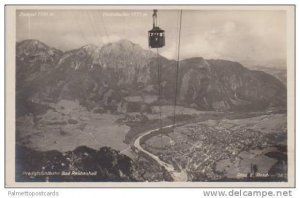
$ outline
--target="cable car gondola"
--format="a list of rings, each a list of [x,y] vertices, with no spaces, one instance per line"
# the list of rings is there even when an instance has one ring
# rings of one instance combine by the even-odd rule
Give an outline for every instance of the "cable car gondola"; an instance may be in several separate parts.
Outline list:
[[[152,48],[163,48],[161,47],[165,46],[165,31],[157,26],[157,10],[154,10],[153,13],[152,18],[153,16],[153,27],[152,29],[148,31],[148,35],[149,47]]]

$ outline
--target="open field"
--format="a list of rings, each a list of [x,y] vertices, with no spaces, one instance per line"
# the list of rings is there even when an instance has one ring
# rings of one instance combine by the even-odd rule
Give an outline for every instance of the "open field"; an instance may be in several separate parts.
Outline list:
[[[73,150],[79,146],[84,145],[98,150],[100,147],[107,146],[111,147],[117,150],[125,149],[128,145],[124,143],[125,136],[130,128],[125,125],[115,124],[116,120],[120,119],[124,115],[100,114],[90,112],[75,102],[66,101],[65,104],[56,105],[54,110],[50,109],[43,115],[36,117],[32,115],[21,117],[17,120],[17,136],[19,143],[29,147],[40,151],[57,150],[63,152]]]

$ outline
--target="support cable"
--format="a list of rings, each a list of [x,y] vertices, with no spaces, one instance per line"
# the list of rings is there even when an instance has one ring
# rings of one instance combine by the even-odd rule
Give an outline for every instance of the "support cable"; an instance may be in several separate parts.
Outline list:
[[[162,114],[161,99],[161,66],[159,64],[159,60],[158,62],[159,57],[158,48],[156,50],[156,56],[157,70],[157,74],[158,82],[157,80],[158,86],[158,98],[159,114],[160,126],[160,130],[162,130]]]
[[[182,18],[182,10],[180,10],[179,19],[179,28],[178,43],[177,60],[176,70],[175,85],[175,95],[174,100],[173,123],[173,130],[175,130],[176,118],[176,112],[177,102],[178,82],[179,75],[180,61],[180,50],[181,34]]]

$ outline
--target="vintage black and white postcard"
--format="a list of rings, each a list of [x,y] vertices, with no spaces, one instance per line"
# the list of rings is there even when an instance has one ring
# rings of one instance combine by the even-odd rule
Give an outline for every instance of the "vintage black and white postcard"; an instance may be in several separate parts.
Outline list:
[[[6,170],[6,186],[11,187],[200,187],[293,187],[295,183],[295,48],[294,5],[246,6],[140,6],[136,5],[120,6],[61,6],[29,6],[7,5],[5,9],[6,23]]]

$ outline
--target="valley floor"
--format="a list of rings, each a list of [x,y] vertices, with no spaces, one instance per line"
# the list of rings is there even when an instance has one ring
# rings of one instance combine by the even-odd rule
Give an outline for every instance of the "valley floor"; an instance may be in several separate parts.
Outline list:
[[[158,113],[147,114],[131,113],[126,114],[98,113],[92,112],[73,101],[62,101],[58,104],[50,104],[51,108],[43,115],[28,115],[17,118],[16,127],[17,144],[39,151],[57,150],[61,152],[71,151],[80,146],[85,146],[96,149],[106,146],[110,147],[131,158],[136,162],[138,174],[141,180],[154,181],[170,181],[173,174],[186,173],[186,181],[213,181],[231,179],[242,179],[252,177],[280,177],[284,181],[287,170],[286,154],[287,122],[285,113],[235,113],[203,112],[191,109],[180,107],[177,118],[178,126],[160,130],[160,127],[172,124],[172,112],[168,106],[163,108],[162,123],[158,122]],[[140,149],[134,143],[138,138],[140,142]],[[146,136],[145,133],[152,130]],[[254,165],[257,170],[253,171]]]

